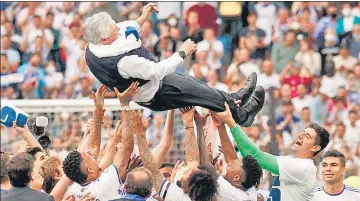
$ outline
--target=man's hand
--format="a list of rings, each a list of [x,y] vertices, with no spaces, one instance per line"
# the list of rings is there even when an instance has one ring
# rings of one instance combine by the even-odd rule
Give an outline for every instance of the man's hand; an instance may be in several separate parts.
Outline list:
[[[180,112],[182,113],[183,120],[185,127],[193,126],[193,122],[194,118],[195,109],[193,106],[191,107],[180,108]]]
[[[177,160],[177,161],[173,169],[169,180],[170,180],[171,183],[173,183],[177,172],[178,172],[178,170],[185,165],[185,162],[184,161],[180,162],[180,160]]]
[[[184,51],[188,57],[190,55],[197,50],[197,46],[191,39],[187,39],[182,45],[180,48],[180,51]]]
[[[133,131],[136,135],[141,136],[145,136],[145,132],[147,128],[147,125],[149,125],[150,118],[148,118],[144,123],[143,121],[140,113],[135,111],[131,113],[131,119]]]
[[[139,87],[139,82],[134,82],[122,93],[121,94],[115,86],[114,89],[114,90],[116,94],[118,99],[120,102],[121,106],[125,106],[129,105],[130,102],[135,95],[139,90],[138,85]]]
[[[117,144],[121,141],[122,137],[122,130],[121,121],[119,120],[116,125],[115,129],[111,132],[110,133],[110,128],[108,128],[109,140],[111,142],[115,144]]]
[[[15,153],[22,153],[27,151],[30,147],[30,145],[23,139],[17,152]]]
[[[196,110],[194,116],[195,121],[200,123],[201,125],[205,125],[208,117],[210,116],[210,113],[208,113],[204,116],[201,116]]]
[[[90,96],[90,98],[94,100],[95,106],[100,109],[103,109],[104,105],[104,100],[105,94],[107,91],[107,89],[105,85],[101,84],[99,88],[97,89],[96,93],[92,92]]]
[[[14,122],[13,120],[13,127],[19,134],[23,134],[25,132],[29,131],[30,132],[28,127],[29,126],[25,125],[22,127],[17,125],[15,120]]]
[[[225,103],[225,106],[226,110],[222,112],[211,112],[212,117],[216,119],[217,121],[221,123],[223,122],[227,124],[230,128],[232,128],[236,126],[236,123],[232,117],[232,115],[230,111],[229,107],[227,103]]]
[[[40,191],[43,185],[44,179],[39,173],[37,173],[31,183],[31,188],[36,189],[34,190]]]
[[[159,13],[159,9],[157,8],[156,3],[151,3],[147,4],[146,6],[144,6],[142,14],[146,19],[150,18],[152,11],[156,11],[154,12]]]

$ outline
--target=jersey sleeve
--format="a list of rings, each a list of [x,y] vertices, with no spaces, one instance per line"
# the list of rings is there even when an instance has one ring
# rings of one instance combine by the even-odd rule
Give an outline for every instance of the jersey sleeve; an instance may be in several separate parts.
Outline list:
[[[191,201],[191,199],[185,194],[181,188],[174,184],[170,183],[170,181],[166,179],[167,180],[164,180],[160,188],[159,194],[160,198],[164,201]]]
[[[279,180],[282,181],[288,181],[298,183],[302,183],[309,173],[309,167],[307,167],[307,163],[303,163],[305,161],[294,158],[287,156],[278,156],[277,159],[278,164],[279,168]]]

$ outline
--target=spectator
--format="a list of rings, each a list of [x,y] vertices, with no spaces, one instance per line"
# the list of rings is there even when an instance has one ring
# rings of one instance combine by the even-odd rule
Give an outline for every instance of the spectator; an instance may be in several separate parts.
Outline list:
[[[341,47],[340,50],[340,54],[336,56],[334,56],[332,60],[333,60],[335,67],[336,72],[342,74],[340,75],[344,76],[346,71],[351,70],[352,70],[358,61],[356,58],[349,54],[349,50],[345,47]]]
[[[301,42],[300,40],[300,49],[298,53],[295,56],[294,60],[297,62],[301,63],[301,65],[309,71],[311,75],[320,75],[321,71],[321,56],[317,51],[316,53],[312,47],[310,42],[306,40],[302,40]]]
[[[307,69],[303,69],[303,72],[301,72],[301,64],[296,62],[292,62],[284,68],[280,74],[280,82],[284,84],[289,84],[291,87],[291,97],[293,98],[298,96],[297,90],[297,86],[300,84],[304,84],[307,88],[310,87],[311,83],[311,78],[310,74],[305,70]]]
[[[302,108],[300,116],[300,121],[294,124],[294,128],[293,132],[294,136],[295,134],[303,132],[305,128],[306,128],[312,123],[311,116],[311,112],[309,107],[306,107]]]
[[[280,73],[294,58],[299,49],[298,44],[296,40],[296,36],[295,32],[291,31],[288,31],[285,36],[285,38],[284,42],[278,42],[273,45],[271,52],[271,59],[273,62],[275,66],[275,72]]]
[[[200,28],[199,16],[198,12],[194,11],[189,11],[187,15],[187,26],[182,32],[182,40],[184,41],[188,39],[190,39],[196,43],[197,43],[203,40],[203,31],[201,27]]]
[[[352,7],[350,2],[344,2],[342,5],[342,13],[343,17],[339,18],[337,21],[336,29],[336,33],[341,36],[349,32],[353,29],[354,24],[360,24],[360,17],[354,16],[352,14]]]
[[[171,52],[175,52],[176,50],[176,44],[174,40],[168,35],[168,33],[165,35],[160,36],[159,41],[155,44],[154,49],[154,54],[158,59],[158,61],[165,59],[166,52],[171,51]]]
[[[45,71],[47,75],[45,76],[46,94],[50,94],[55,90],[61,90],[62,88],[63,78],[64,78],[62,73],[58,72],[56,72],[56,68],[55,63],[53,60],[50,60],[47,64],[45,68]]]
[[[6,21],[4,24],[4,32],[1,32],[1,36],[8,36],[10,38],[11,42],[11,48],[12,48],[18,51],[20,50],[20,44],[22,44],[23,40],[23,39],[20,34],[16,34],[14,30],[15,28],[12,22],[10,21]]]
[[[357,167],[355,163],[354,162],[351,151],[350,150],[349,146],[345,145],[343,145],[338,149],[345,157],[345,164],[347,168],[345,170],[345,178],[356,175]]]
[[[261,60],[265,59],[265,53],[266,49],[265,40],[266,34],[262,29],[258,28],[256,24],[257,20],[257,15],[254,11],[247,16],[247,19],[249,26],[246,27],[242,29],[239,35],[239,48],[243,49],[244,48],[248,49],[251,53],[251,55],[250,53],[252,59],[261,59]]]
[[[59,48],[61,36],[60,34],[60,30],[59,29],[55,29],[53,25],[54,23],[54,14],[50,12],[46,14],[46,16],[44,24],[44,30],[45,30],[52,33],[54,37],[54,42],[49,54],[49,60],[54,60],[56,65],[56,71],[64,72],[65,68],[65,67],[61,58],[60,57],[60,52]]]
[[[298,117],[293,114],[294,108],[293,103],[290,101],[285,102],[285,100],[282,105],[282,115],[276,119],[277,127],[276,125],[276,130],[282,132],[286,131],[289,135],[292,135],[293,132],[292,131],[294,128],[294,124],[298,123],[300,120]],[[283,134],[284,136],[284,133]]]
[[[147,140],[150,148],[155,148],[156,145],[159,144],[159,143],[161,139],[164,134],[164,121],[165,123],[164,113],[162,112],[158,112],[153,115],[153,122],[150,126],[147,131]]]
[[[6,192],[1,194],[1,199],[9,201],[52,201],[54,200],[53,196],[31,189],[28,185],[31,179],[34,179],[36,175],[33,171],[34,169],[34,161],[30,155],[25,153],[19,153],[10,160],[7,166],[7,170],[10,182],[13,188]]]
[[[284,40],[285,35],[289,28],[288,26],[290,23],[289,13],[289,9],[285,7],[279,9],[277,14],[277,18],[274,24],[273,29],[274,31],[272,37],[272,41],[273,43],[278,42],[283,42]]]
[[[40,6],[40,2],[26,2],[24,8],[23,6],[19,6],[20,10],[21,9],[19,13],[18,12],[15,19],[17,27],[21,30],[22,33],[26,33],[31,31],[34,27],[34,22],[36,22],[32,19],[36,17],[36,16],[45,17],[46,11]]]
[[[159,13],[158,14],[157,19],[161,21],[166,20],[169,16],[173,15],[177,18],[180,18],[181,14],[181,10],[182,2],[157,2],[157,6],[161,12]]]
[[[76,12],[72,11],[73,5],[75,3],[71,2],[63,2],[59,9],[60,10],[56,15],[55,13],[54,19],[53,28],[61,31],[61,35],[65,36],[68,34],[69,30],[69,26],[72,22],[74,18],[75,13]]]
[[[300,84],[298,85],[297,86],[297,91],[296,91],[298,95],[297,97],[293,98],[293,101],[296,114],[300,114],[303,108],[311,106],[310,105],[311,99],[310,95],[307,94],[307,89],[305,85],[304,84]]]
[[[228,86],[223,83],[219,82],[218,79],[218,75],[216,71],[214,70],[210,70],[207,75],[208,85],[214,88],[227,92],[229,91]]]
[[[49,158],[48,157],[43,149],[39,147],[33,147],[26,150],[26,154],[27,153],[33,157],[34,161],[34,166],[37,168],[39,168],[44,162],[45,161]]]
[[[311,22],[312,23],[316,23],[318,20],[318,14],[313,2],[294,2],[292,6],[291,10],[294,15],[302,16],[305,14],[303,13],[309,12],[310,15],[309,15]]]
[[[222,58],[224,51],[223,43],[222,45],[221,41],[220,41],[216,39],[214,30],[210,28],[208,28],[204,30],[204,40],[200,41],[197,45],[198,50],[207,51],[207,62],[211,68],[211,69],[219,71],[222,67],[221,57]]]
[[[324,39],[321,43],[322,44],[318,45],[320,54],[321,54],[322,72],[322,74],[325,74],[326,63],[330,60],[332,60],[333,56],[338,55],[340,50],[338,42],[338,37],[336,34],[334,29],[328,28],[327,30],[326,28]]]
[[[10,159],[9,155],[1,151],[1,162],[0,160],[1,166],[0,170],[1,172],[0,178],[1,190],[1,194],[5,193],[6,192],[12,188],[11,184],[10,183],[8,174],[6,168],[6,166]]]
[[[219,2],[219,12],[222,22],[220,25],[220,29],[219,34],[220,35],[230,34],[231,38],[235,37],[242,26],[241,17],[243,10],[242,5],[243,7],[243,2]]]
[[[293,98],[291,97],[292,91],[292,87],[288,84],[282,84],[280,90],[281,99],[286,102],[290,101]]]
[[[348,115],[348,112],[345,105],[346,104],[346,100],[343,98],[337,98],[339,97],[335,98],[335,105],[329,115],[329,121],[334,124],[335,124],[342,122],[343,124],[344,119],[346,119]]]
[[[306,37],[306,39],[312,42],[313,42],[313,38],[312,38],[314,30],[315,30],[316,24],[317,23],[312,22],[311,17],[311,11],[308,9],[304,9],[302,15],[301,14],[299,21],[302,33],[303,33],[304,37]]]
[[[45,85],[45,74],[44,70],[40,67],[41,61],[41,56],[39,53],[35,53],[30,56],[30,58],[29,62],[24,64],[19,67],[17,72],[23,74],[25,78],[23,83],[22,84],[21,89],[22,87],[22,94],[23,98],[28,98],[32,99],[41,98],[43,97],[42,88],[47,85]]]
[[[344,137],[346,132],[346,126],[342,123],[337,123],[336,126],[335,132],[334,132],[332,141],[329,146],[330,147],[334,148],[344,146],[342,145],[347,145],[347,142]]]
[[[311,120],[316,123],[322,124],[323,125],[327,123],[328,123],[329,112],[330,98],[334,96],[328,94],[330,93],[328,92],[326,87],[323,85],[319,90],[319,95],[316,96],[312,98],[310,104],[311,116]]]
[[[271,38],[273,30],[272,29],[274,23],[276,19],[276,11],[277,11],[276,7],[274,3],[268,2],[257,2],[254,7],[254,9],[256,12],[258,17],[256,23],[257,27],[264,31],[266,35],[264,39],[264,43],[267,47],[271,42]]]
[[[205,2],[199,2],[188,9],[188,19],[191,12],[194,12],[198,13],[199,25],[201,29],[210,28],[214,30],[215,35],[219,34],[218,33],[218,24],[216,23],[217,17],[217,13],[215,9],[212,5],[208,4]],[[189,20],[188,23],[190,23]]]
[[[20,62],[20,56],[19,52],[11,47],[11,42],[10,37],[6,36],[2,36],[1,41],[1,54],[6,54],[8,59],[9,65],[10,63],[10,68],[11,72],[16,72],[19,66]]]
[[[344,124],[346,125],[346,129],[345,138],[349,145],[352,150],[356,150],[356,148],[357,144],[360,142],[360,136],[358,135],[360,132],[360,121],[357,112],[354,110],[350,110],[348,113],[348,119],[346,122],[344,119]]]
[[[141,27],[141,38],[143,46],[150,50],[154,50],[153,49],[159,38],[158,37],[153,31],[153,25],[152,21],[148,20],[144,22],[144,23]]]
[[[325,31],[329,28],[333,29],[334,30],[336,29],[337,15],[337,8],[335,5],[331,4],[327,9],[327,16],[322,17],[317,24],[314,32],[313,37],[315,40],[318,46],[321,46],[321,42],[323,39],[325,35]]]
[[[51,148],[49,150],[51,156],[58,156],[63,161],[68,153],[68,152],[65,148],[64,150],[63,141],[61,137],[55,137],[52,139]]]
[[[358,24],[356,24],[353,26],[352,33],[347,36],[343,41],[346,46],[349,50],[351,55],[359,59],[360,57],[360,23]]]
[[[238,66],[236,66],[236,63],[230,65],[227,71],[227,77],[231,76],[231,75],[239,70],[240,73],[247,77],[252,73],[254,72],[256,73],[260,73],[260,70],[258,66],[252,62],[250,60],[250,53],[248,49],[245,48],[241,49],[240,49],[238,53],[235,54],[238,54],[239,60],[240,61]]]
[[[263,64],[262,65],[262,73],[258,75],[258,85],[263,86],[265,90],[267,90],[272,87],[275,88],[280,88],[279,75],[275,73],[273,67],[273,62],[272,64],[271,60],[264,60]]]
[[[323,77],[321,82],[321,86],[325,88],[324,90],[326,91],[328,96],[331,98],[332,98],[336,95],[337,91],[340,87],[345,87],[346,85],[346,81],[340,74],[336,73],[335,74],[334,63],[335,62],[329,61],[325,69],[326,74]]]

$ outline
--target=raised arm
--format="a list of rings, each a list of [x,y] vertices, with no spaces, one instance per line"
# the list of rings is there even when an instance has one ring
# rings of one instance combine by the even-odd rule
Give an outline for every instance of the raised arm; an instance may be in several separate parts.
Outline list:
[[[91,125],[90,132],[88,136],[88,147],[91,153],[91,154],[95,159],[96,160],[100,150],[101,136],[101,125],[103,120],[104,112],[104,97],[107,90],[105,85],[102,84],[97,90],[96,93],[92,92],[90,97],[94,100],[95,106],[93,113],[93,121]]]
[[[217,128],[219,133],[220,139],[225,161],[228,163],[237,159],[237,155],[235,150],[228,136],[225,126],[225,124],[220,122],[216,118],[212,117],[214,124]],[[244,156],[246,155],[240,150],[241,155]]]
[[[39,148],[43,149],[39,142],[37,140],[32,134],[29,129],[27,125],[26,125],[23,127],[18,126],[16,125],[16,121],[13,122],[13,127],[18,133],[23,135],[24,139],[30,147],[31,148],[35,147],[39,147]]]
[[[146,141],[145,130],[142,120],[140,115],[136,113],[132,113],[131,115],[131,119],[133,130],[136,135],[140,156],[144,166],[149,169],[152,173],[153,181],[156,192],[160,192],[161,185],[165,179],[165,178],[160,172],[157,166],[157,163],[150,150]]]
[[[238,148],[242,150],[245,154],[250,155],[256,159],[259,163],[261,167],[275,174],[279,175],[279,168],[277,160],[277,157],[268,153],[261,151],[251,139],[241,130],[240,126],[236,124],[236,123],[232,117],[231,113],[227,104],[225,104],[226,108],[225,112],[213,113],[211,114],[218,120],[225,123],[231,128],[231,132],[234,138]]]
[[[152,153],[157,162],[158,169],[162,164],[166,156],[166,155],[172,144],[174,131],[175,112],[174,110],[170,110],[167,112],[167,116],[164,131],[165,134],[164,135],[161,139],[160,143],[152,150]]]
[[[194,125],[193,120],[194,122],[194,116],[195,108],[193,107],[188,107],[180,109],[180,110],[183,116],[183,120],[185,128],[185,161],[189,168],[196,168],[199,166],[200,162],[200,155],[194,131]]]
[[[114,90],[120,103],[121,107],[125,108],[121,113],[121,118],[123,134],[122,139],[122,145],[119,151],[120,152],[116,154],[116,159],[114,160],[114,164],[118,169],[120,174],[121,179],[125,173],[132,151],[133,153],[134,145],[134,139],[133,135],[132,126],[130,122],[130,113],[135,112],[133,111],[128,111],[128,107],[130,102],[139,89],[138,88],[139,84],[138,82],[134,82],[123,93],[120,93],[115,87]]]
[[[208,117],[201,117],[201,115],[197,112],[195,110],[195,114],[194,117],[196,125],[197,131],[197,137],[198,137],[197,141],[199,150],[200,158],[200,164],[203,165],[212,165],[211,162],[211,161],[207,148],[205,141],[204,126],[206,123],[206,118]]]
[[[157,13],[159,13],[159,9],[157,8],[156,3],[150,3],[145,6],[144,5],[143,11],[139,18],[137,19],[136,20],[136,21],[140,26],[144,24],[144,22],[150,18],[153,10],[154,11]]]

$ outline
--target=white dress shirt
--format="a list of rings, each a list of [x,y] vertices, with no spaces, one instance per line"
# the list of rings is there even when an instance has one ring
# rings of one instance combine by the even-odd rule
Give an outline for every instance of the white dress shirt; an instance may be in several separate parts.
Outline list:
[[[126,79],[131,78],[138,78],[150,81],[140,87],[140,91],[134,96],[133,101],[138,102],[147,102],[151,100],[159,89],[160,85],[160,81],[166,76],[174,72],[177,66],[178,66],[183,62],[183,58],[178,53],[174,53],[172,56],[157,63],[144,58],[137,55],[132,55],[123,57],[117,64],[119,73],[122,77]],[[140,33],[140,25],[135,21],[125,21],[117,24],[120,29],[118,39],[109,45],[99,45],[89,44],[89,49],[95,56],[100,58],[104,57],[115,56],[128,52],[141,46],[141,41],[136,40],[135,36],[131,35],[126,38],[125,35],[125,31],[127,26],[132,26]]]

